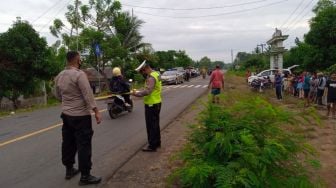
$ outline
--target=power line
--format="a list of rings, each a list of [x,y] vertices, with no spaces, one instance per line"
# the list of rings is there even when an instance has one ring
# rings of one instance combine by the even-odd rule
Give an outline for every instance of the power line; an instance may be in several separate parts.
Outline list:
[[[304,19],[305,19],[305,17],[312,11],[308,10],[300,19],[296,21],[292,28],[292,29],[290,28],[287,29],[286,32],[290,31],[290,30],[294,29],[297,25],[298,24]]]
[[[44,25],[39,31],[40,32],[48,26],[49,26],[49,25],[53,20],[53,19],[59,15],[63,9],[65,9],[69,4],[72,0],[69,0],[66,4],[65,6],[61,7],[61,10],[60,8],[51,20],[47,22],[48,23]]]
[[[31,22],[33,24],[34,23],[49,12],[62,2],[65,0],[59,0],[61,1],[56,1],[56,3],[54,4],[48,9],[35,19]]]
[[[297,16],[297,17],[292,20],[288,25],[288,27],[286,27],[285,32],[289,31],[291,26],[296,23],[297,23],[298,19],[300,20],[300,17],[304,12],[314,1],[315,0],[311,0],[301,11]]]
[[[280,28],[284,28],[282,27],[288,23],[288,22],[296,12],[302,5],[305,0],[302,0],[290,15],[286,20],[280,27]]]
[[[261,6],[248,9],[246,9],[235,11],[223,13],[217,14],[208,15],[198,16],[180,16],[182,17],[176,16],[165,16],[159,15],[143,12],[137,11],[137,13],[151,16],[164,18],[181,19],[194,19],[201,18],[212,17],[216,17],[221,16],[234,14],[246,12],[255,10],[271,6],[285,2],[290,0],[281,0],[283,1],[279,1],[272,3],[271,3]]]
[[[254,1],[243,3],[229,5],[217,6],[209,7],[205,7],[187,8],[174,8],[156,7],[152,7],[142,6],[127,4],[122,4],[123,6],[135,8],[147,9],[162,10],[179,11],[189,11],[200,10],[217,9],[221,9],[225,8],[241,6],[245,5],[254,4],[267,1],[269,0],[256,0],[258,1]]]

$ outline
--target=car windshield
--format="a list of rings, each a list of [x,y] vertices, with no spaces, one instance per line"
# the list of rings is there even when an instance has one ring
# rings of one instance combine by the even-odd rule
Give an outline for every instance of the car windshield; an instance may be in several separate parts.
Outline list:
[[[161,75],[166,76],[172,76],[177,74],[177,72],[175,71],[169,71],[165,72]]]

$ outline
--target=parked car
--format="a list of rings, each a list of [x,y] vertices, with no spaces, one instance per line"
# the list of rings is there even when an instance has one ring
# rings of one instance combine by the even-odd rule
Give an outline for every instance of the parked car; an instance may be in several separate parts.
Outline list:
[[[200,71],[198,69],[192,68],[191,71],[191,76],[192,78],[200,76]]]
[[[183,73],[182,73],[178,71],[172,70],[173,71],[168,71],[164,72],[161,76],[162,83],[165,84],[177,84],[175,85],[182,83],[183,83],[184,80]]]
[[[183,74],[184,79],[186,76],[186,70],[182,67],[176,67],[170,70],[175,71],[176,71],[182,74]]]
[[[264,78],[269,77],[272,83],[274,83],[274,81],[275,75],[278,70],[276,69],[270,69],[262,71],[261,72],[256,75],[255,75],[248,77],[248,83],[251,84],[255,79],[260,78]],[[300,65],[294,65],[292,66],[285,69],[284,68],[282,74],[285,75],[292,74],[292,70]]]

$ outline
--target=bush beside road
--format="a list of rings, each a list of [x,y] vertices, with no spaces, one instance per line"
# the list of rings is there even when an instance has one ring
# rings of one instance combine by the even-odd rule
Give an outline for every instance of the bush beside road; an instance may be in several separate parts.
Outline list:
[[[334,179],[335,173],[335,163],[332,156],[336,156],[334,137],[336,133],[334,126],[335,120],[329,120],[322,117],[319,109],[302,110],[302,104],[289,97],[284,99],[282,103],[276,101],[271,93],[261,94],[251,93],[242,77],[237,77],[229,72],[226,82],[226,92],[222,100],[222,106],[213,106],[204,111],[204,106],[207,102],[206,96],[202,98],[203,102],[197,102],[183,114],[163,132],[163,141],[168,144],[157,153],[153,154],[138,153],[116,173],[106,186],[111,187],[117,186],[132,187],[183,187],[183,185],[187,187],[219,187],[228,183],[232,183],[231,188],[239,185],[252,187],[261,186],[302,185],[304,187],[335,187],[336,183]],[[233,126],[222,127],[227,131],[221,132],[220,122],[209,119],[210,114],[215,119],[227,119],[226,123],[238,122],[236,117],[225,116],[233,112],[238,113],[247,124],[239,124],[243,129],[237,129]],[[230,158],[229,154],[226,159],[232,162],[230,166],[217,163],[215,160],[231,152],[233,154]],[[237,142],[230,150],[223,146],[220,138]],[[240,134],[233,138],[229,139],[227,132]],[[213,168],[217,166],[225,168],[221,174]],[[267,160],[262,161],[267,152],[271,152]],[[259,139],[264,141],[266,145],[258,145]],[[266,131],[259,135],[255,134],[260,130]],[[189,124],[194,124],[193,128],[189,129]],[[204,133],[208,133],[212,137],[207,137]],[[215,176],[219,181],[215,184]],[[190,120],[188,114],[193,114]],[[258,124],[258,118],[263,118]],[[192,130],[192,137],[188,136]],[[262,125],[267,122],[267,127]],[[257,100],[250,102],[252,98]],[[201,117],[200,121],[196,117]],[[286,176],[286,181],[282,180]],[[245,110],[246,106],[250,108]]]

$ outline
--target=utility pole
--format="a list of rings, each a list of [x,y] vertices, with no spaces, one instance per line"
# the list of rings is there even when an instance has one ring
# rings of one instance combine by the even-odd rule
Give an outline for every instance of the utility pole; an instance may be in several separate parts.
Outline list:
[[[231,62],[233,65],[233,49],[231,49]]]
[[[133,20],[134,11],[132,7],[132,12],[131,17]]]
[[[79,34],[78,30],[79,24],[79,11],[78,13],[79,5],[79,1],[77,0],[75,0],[75,10],[76,14],[75,12],[76,20],[76,34],[77,32],[76,40],[77,52],[79,49]]]
[[[258,44],[257,47],[259,47],[260,46],[262,50],[262,55],[264,52],[264,47],[266,47],[266,44]]]

